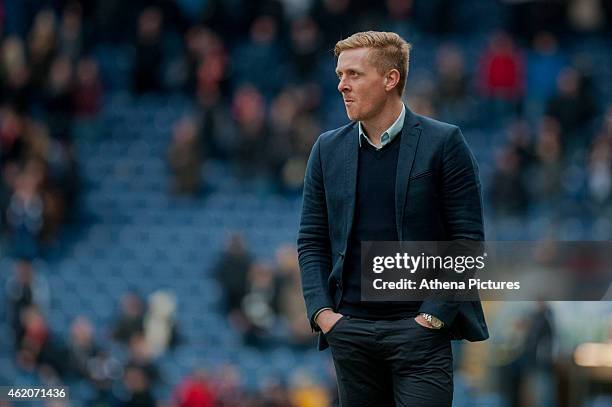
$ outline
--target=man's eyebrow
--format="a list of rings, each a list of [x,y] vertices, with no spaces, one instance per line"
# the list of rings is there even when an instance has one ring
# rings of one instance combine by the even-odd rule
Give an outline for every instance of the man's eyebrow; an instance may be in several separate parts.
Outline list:
[[[361,72],[357,69],[352,67],[350,67],[343,70],[337,69],[335,71],[336,75],[338,75],[344,71],[345,72],[355,72],[359,73]]]

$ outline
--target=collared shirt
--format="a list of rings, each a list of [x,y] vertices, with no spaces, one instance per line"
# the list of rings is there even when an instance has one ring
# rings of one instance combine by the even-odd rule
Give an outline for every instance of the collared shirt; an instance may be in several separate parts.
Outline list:
[[[381,145],[380,147],[373,144],[370,139],[366,136],[362,126],[361,122],[358,123],[359,135],[359,146],[362,147],[361,140],[363,139],[367,140],[368,143],[377,149],[380,149],[391,142],[401,131],[404,123],[406,112],[406,107],[402,102],[402,110],[399,116],[396,120],[381,136]]]

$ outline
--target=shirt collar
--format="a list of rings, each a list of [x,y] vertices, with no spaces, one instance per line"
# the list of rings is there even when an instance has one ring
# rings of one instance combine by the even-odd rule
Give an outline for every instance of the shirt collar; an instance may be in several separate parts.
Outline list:
[[[362,147],[361,140],[364,139],[371,145],[377,149],[380,149],[391,142],[401,131],[403,127],[406,114],[406,107],[402,102],[402,110],[399,116],[393,124],[384,132],[381,137],[381,146],[379,147],[374,145],[365,134],[361,122],[358,122],[359,136],[359,146]]]

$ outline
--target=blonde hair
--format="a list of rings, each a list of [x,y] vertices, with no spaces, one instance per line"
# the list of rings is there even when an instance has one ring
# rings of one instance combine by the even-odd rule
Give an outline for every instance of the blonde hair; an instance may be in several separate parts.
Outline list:
[[[412,46],[397,34],[392,32],[367,31],[356,33],[347,38],[337,42],[334,49],[334,54],[337,58],[343,51],[360,48],[368,48],[372,50],[368,53],[368,60],[381,74],[385,74],[392,69],[396,69],[400,72],[400,77],[397,88],[400,96],[402,96],[407,78],[408,71],[410,50]]]

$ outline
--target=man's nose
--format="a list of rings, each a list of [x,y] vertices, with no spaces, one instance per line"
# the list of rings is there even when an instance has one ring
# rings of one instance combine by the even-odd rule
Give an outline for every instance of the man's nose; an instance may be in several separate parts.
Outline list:
[[[339,84],[338,85],[338,91],[341,93],[348,91],[348,85],[343,81],[345,80],[340,80]]]

